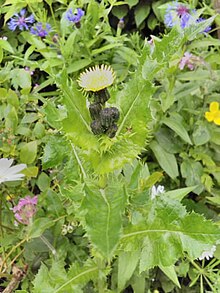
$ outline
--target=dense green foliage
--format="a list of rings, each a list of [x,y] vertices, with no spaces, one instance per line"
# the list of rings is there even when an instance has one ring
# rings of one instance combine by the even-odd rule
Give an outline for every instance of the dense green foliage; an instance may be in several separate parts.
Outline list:
[[[218,26],[218,17],[211,2],[189,1],[190,8],[199,8],[198,16],[205,15],[207,19],[182,29],[177,25],[172,28],[166,28],[163,23],[168,1],[95,1],[6,0],[0,9],[2,24],[0,47],[1,68],[0,73],[0,152],[1,158],[13,158],[16,164],[24,163],[28,166],[21,172],[26,175],[22,181],[1,182],[0,217],[0,279],[1,288],[13,286],[13,292],[27,293],[82,292],[136,292],[218,292],[220,285],[219,277],[220,247],[219,207],[220,203],[220,128],[216,123],[207,121],[206,115],[212,102],[220,102],[219,75],[219,51],[220,41],[214,31],[202,33],[208,26]],[[80,74],[90,67],[103,64],[111,65],[116,75],[114,82],[108,89],[110,97],[105,107],[116,107],[120,113],[116,135],[110,138],[107,134],[96,135],[92,132],[89,106],[91,94],[80,88],[78,82]],[[36,21],[51,24],[51,30],[43,37],[33,34],[28,30],[9,30],[10,19],[23,8],[33,14]],[[23,222],[16,223],[12,209],[27,195],[38,197],[37,211],[27,226]],[[68,21],[66,14],[69,8],[81,8],[85,13],[77,26]],[[180,63],[186,51],[194,55],[194,68],[180,68]],[[158,187],[163,184],[165,190],[154,194],[153,190]],[[16,269],[24,275],[19,279],[16,274]],[[0,181],[3,176],[0,163]],[[123,25],[118,22],[124,17]]]

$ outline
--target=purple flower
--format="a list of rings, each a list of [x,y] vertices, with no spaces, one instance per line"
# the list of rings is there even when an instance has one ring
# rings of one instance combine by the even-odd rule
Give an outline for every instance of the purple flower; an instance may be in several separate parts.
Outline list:
[[[76,24],[74,23],[79,23],[81,19],[84,15],[85,13],[81,8],[77,8],[77,13],[73,13],[72,8],[70,9],[66,12],[66,16],[67,20],[68,20],[73,23]]]
[[[36,196],[35,195],[32,199],[30,196],[26,196],[25,198],[20,199],[17,205],[12,209],[14,213],[15,218],[21,223],[27,225],[31,223],[31,221],[37,210],[36,207],[38,201],[38,197]]]
[[[8,26],[10,30],[15,31],[15,30],[17,27],[21,30],[28,30],[30,25],[30,24],[34,23],[35,20],[33,15],[32,13],[29,17],[25,17],[26,13],[26,9],[22,9],[17,15],[17,13],[12,17],[8,23]]]
[[[189,68],[190,70],[194,70],[197,65],[201,65],[202,64],[204,65],[205,63],[203,59],[203,58],[196,56],[188,52],[185,52],[183,57],[181,59],[179,63],[179,69],[182,70],[183,70],[185,66]]]
[[[210,26],[206,27],[203,31],[205,33],[209,32],[211,29],[211,27]],[[200,23],[204,21],[206,20],[203,18],[199,18],[195,21],[198,23]]]
[[[30,32],[33,34],[38,36],[42,38],[46,37],[51,30],[51,28],[50,24],[46,23],[47,24],[43,24],[40,22],[38,22],[35,26],[30,29]]]

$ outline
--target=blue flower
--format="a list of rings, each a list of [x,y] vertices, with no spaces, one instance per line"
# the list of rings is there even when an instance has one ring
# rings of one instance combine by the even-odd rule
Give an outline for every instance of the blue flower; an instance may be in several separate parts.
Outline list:
[[[28,30],[30,25],[30,24],[34,23],[35,20],[33,15],[32,13],[29,17],[25,17],[26,11],[26,9],[22,9],[19,13],[17,13],[12,17],[8,23],[8,27],[10,30],[15,31],[17,27],[21,30]]]
[[[33,34],[38,36],[42,38],[46,37],[51,30],[51,28],[50,24],[47,23],[43,25],[41,22],[38,22],[35,26],[30,29],[30,32]]]
[[[211,27],[210,26],[206,27],[203,31],[205,33],[209,32],[211,29]],[[195,21],[198,23],[205,21],[205,19],[203,18],[199,18]]]
[[[76,24],[74,23],[79,23],[81,19],[84,15],[85,13],[82,9],[78,8],[77,9],[77,13],[73,13],[72,8],[70,9],[66,12],[66,16],[67,20],[68,20],[73,23]]]

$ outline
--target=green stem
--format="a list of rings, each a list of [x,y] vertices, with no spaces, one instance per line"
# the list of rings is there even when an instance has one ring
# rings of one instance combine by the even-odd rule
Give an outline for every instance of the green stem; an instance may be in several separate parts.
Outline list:
[[[57,255],[56,250],[53,246],[47,239],[47,238],[42,235],[41,234],[40,238],[49,249],[55,257],[56,253]]]

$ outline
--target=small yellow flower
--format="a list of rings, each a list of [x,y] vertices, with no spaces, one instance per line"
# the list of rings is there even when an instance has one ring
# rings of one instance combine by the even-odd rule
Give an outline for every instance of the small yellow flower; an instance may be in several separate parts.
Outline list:
[[[208,122],[213,122],[217,125],[220,125],[220,116],[219,103],[217,102],[211,102],[209,109],[210,109],[210,112],[206,112],[205,114],[205,118],[206,118]]]
[[[91,91],[96,92],[101,90],[104,89],[112,84],[115,78],[115,74],[110,66],[104,65],[102,64],[100,68],[97,64],[95,67],[91,67],[81,74],[78,81],[79,85],[86,91]]]

